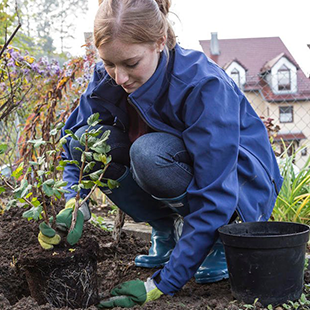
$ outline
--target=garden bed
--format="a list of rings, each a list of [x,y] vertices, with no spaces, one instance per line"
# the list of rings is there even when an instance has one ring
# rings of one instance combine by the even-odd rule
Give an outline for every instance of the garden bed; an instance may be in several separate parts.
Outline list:
[[[39,306],[34,299],[31,298],[24,271],[19,266],[20,257],[28,251],[42,251],[37,241],[38,227],[37,223],[29,222],[21,217],[22,210],[13,207],[11,210],[4,212],[0,219],[0,309],[13,310],[21,309],[26,310],[48,310],[57,309],[48,304]],[[110,290],[117,284],[125,281],[139,278],[143,280],[152,275],[155,270],[141,268],[135,267],[133,262],[136,254],[146,254],[149,246],[147,242],[132,235],[122,234],[120,245],[116,248],[112,246],[112,241],[111,234],[86,222],[81,244],[91,236],[99,245],[98,263],[99,291],[101,295],[108,296]],[[173,297],[167,296],[163,296],[158,300],[148,304],[143,308],[152,310],[163,309],[227,309],[231,310],[246,309],[243,305],[234,301],[230,291],[229,280],[224,280],[217,283],[205,285],[198,285],[192,279],[182,290]],[[305,275],[306,283],[310,282],[309,270]],[[86,309],[97,309],[94,305]],[[65,310],[70,310],[70,308],[59,308]],[[136,307],[133,309],[140,309],[140,307]]]

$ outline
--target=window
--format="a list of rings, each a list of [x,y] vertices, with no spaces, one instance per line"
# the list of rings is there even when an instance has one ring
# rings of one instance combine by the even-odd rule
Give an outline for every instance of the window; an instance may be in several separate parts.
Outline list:
[[[304,147],[301,151],[301,156],[306,156],[307,154],[307,147]]]
[[[289,69],[284,65],[282,65],[278,71],[277,73],[278,85],[278,89],[279,91],[284,90],[290,90],[291,88],[291,82],[290,84],[291,77],[291,73]]]
[[[240,74],[239,72],[236,68],[232,70],[231,73],[231,77],[238,87],[240,87]]]
[[[280,123],[289,123],[293,122],[293,107],[291,106],[288,106],[284,107],[279,107],[279,115]]]

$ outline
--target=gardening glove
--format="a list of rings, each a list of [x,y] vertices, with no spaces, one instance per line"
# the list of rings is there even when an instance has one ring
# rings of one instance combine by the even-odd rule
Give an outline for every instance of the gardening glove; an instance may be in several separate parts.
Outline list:
[[[149,301],[153,301],[159,298],[163,294],[156,286],[153,279],[148,278],[146,282],[140,280],[136,280],[125,282],[112,289],[111,293],[112,297],[106,300],[101,301],[96,307],[100,309],[117,307],[121,307],[128,308],[138,305],[143,305]]]
[[[68,233],[67,238],[68,244],[72,245],[76,244],[80,238],[82,234],[84,221],[91,219],[91,213],[89,209],[88,205],[85,201],[81,206],[78,211],[76,224],[72,231]],[[56,227],[60,230],[66,232],[70,229],[71,225],[72,217],[72,213],[74,209],[75,203],[75,198],[70,198],[72,199],[68,200],[65,206],[65,209],[61,210],[56,217]]]
[[[49,225],[44,222],[43,222],[39,224],[40,231],[38,236],[38,240],[42,248],[46,250],[50,250],[51,249],[56,245],[60,243],[61,239],[60,235],[56,234],[56,231],[49,226]]]
[[[75,227],[67,236],[67,240],[69,244],[73,245],[78,242],[82,234],[84,220],[89,220],[91,217],[91,213],[89,209],[88,205],[85,201],[79,209],[78,213],[77,220]],[[38,236],[38,240],[42,248],[46,250],[52,249],[54,245],[60,244],[61,238],[50,226],[44,222],[39,225],[40,231]],[[56,225],[57,229],[67,232],[71,225],[73,207],[75,206],[75,198],[70,198],[72,199],[68,200],[65,206],[65,209],[61,210],[56,217]],[[50,222],[53,221],[51,217]]]

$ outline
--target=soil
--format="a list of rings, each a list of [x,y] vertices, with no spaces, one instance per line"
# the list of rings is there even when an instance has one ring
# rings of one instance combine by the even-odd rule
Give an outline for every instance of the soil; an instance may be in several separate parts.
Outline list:
[[[21,259],[30,252],[34,253],[43,251],[37,241],[38,223],[23,219],[21,215],[24,210],[17,208],[12,208],[0,215],[0,309],[13,310],[54,310],[58,309],[68,310],[72,308],[55,308],[49,304],[40,305],[31,297],[24,271],[20,266]],[[117,247],[113,245],[111,233],[85,222],[83,236],[78,244],[87,244],[90,238],[98,243],[99,247],[97,272],[98,276],[99,290],[101,297],[109,297],[109,291],[116,285],[122,282],[135,279],[145,280],[155,272],[155,270],[135,267],[134,259],[137,254],[144,254],[148,253],[149,243],[134,236],[122,233],[120,243]],[[231,310],[246,309],[247,307],[235,301],[230,291],[229,280],[224,280],[216,283],[205,285],[197,284],[193,279],[186,284],[182,290],[173,296],[163,296],[156,301],[146,304],[143,309],[202,309]],[[310,270],[305,273],[305,282],[310,283]],[[86,308],[92,310],[97,309],[94,305]],[[137,306],[131,309],[141,309],[141,307]],[[256,304],[257,309],[263,308]]]

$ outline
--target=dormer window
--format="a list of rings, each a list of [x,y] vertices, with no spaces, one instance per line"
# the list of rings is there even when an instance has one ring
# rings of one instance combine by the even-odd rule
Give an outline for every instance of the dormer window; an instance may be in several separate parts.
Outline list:
[[[286,65],[282,65],[278,71],[277,73],[278,85],[278,90],[281,91],[286,90],[290,90],[291,88],[291,75],[290,70]]]
[[[240,84],[240,73],[235,67],[231,72],[231,77],[237,85],[238,87],[242,86]]]
[[[232,79],[238,87],[242,89],[244,85],[246,82],[246,69],[241,64],[238,60],[233,60],[225,65],[223,68],[226,72]]]
[[[269,85],[272,90],[274,94],[278,95],[279,94],[289,94],[296,93],[298,88],[297,85],[297,72],[298,68],[291,60],[282,53],[273,59],[267,62],[261,70],[262,75]]]

